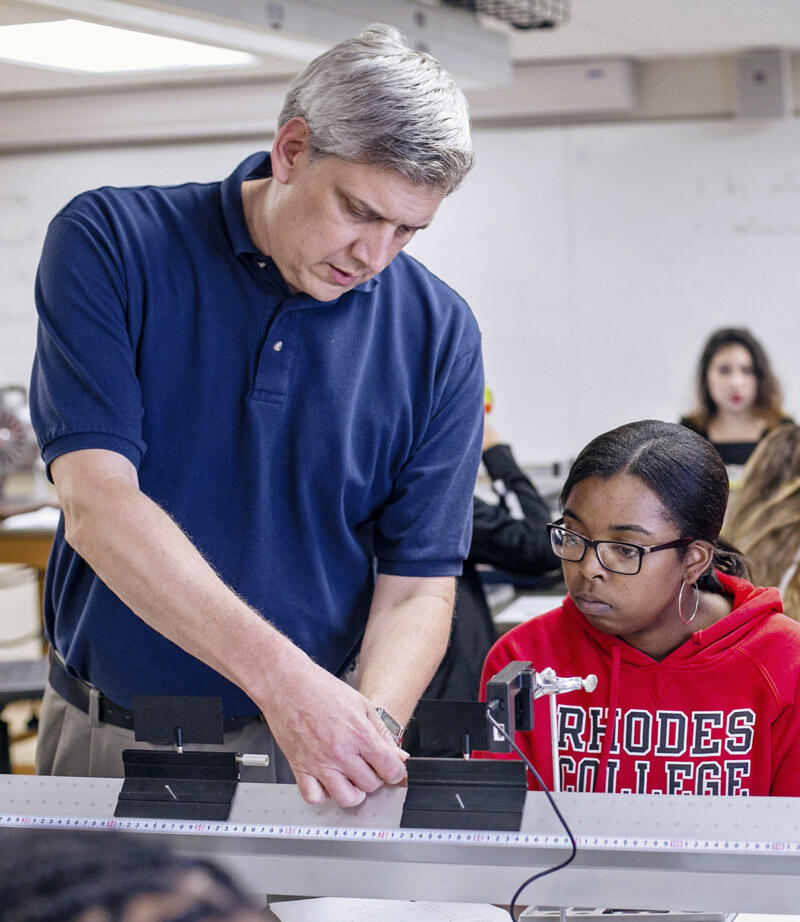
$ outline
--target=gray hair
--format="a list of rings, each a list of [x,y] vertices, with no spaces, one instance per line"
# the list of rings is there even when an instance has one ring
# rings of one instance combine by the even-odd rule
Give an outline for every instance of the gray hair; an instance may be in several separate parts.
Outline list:
[[[300,116],[308,123],[310,148],[314,158],[332,155],[345,160],[378,165],[399,173],[418,185],[435,188],[447,195],[457,188],[474,162],[466,99],[451,77],[431,56],[409,48],[397,28],[375,23],[365,28],[359,36],[343,41],[315,59],[291,82],[278,122],[279,128],[292,118]]]

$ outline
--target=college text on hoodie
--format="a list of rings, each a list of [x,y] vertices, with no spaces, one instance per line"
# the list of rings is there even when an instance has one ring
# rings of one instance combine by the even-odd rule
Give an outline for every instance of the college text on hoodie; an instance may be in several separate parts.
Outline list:
[[[558,754],[562,791],[623,793],[800,796],[800,709],[797,704],[800,675],[800,625],[783,615],[779,593],[718,572],[720,583],[733,602],[731,613],[705,630],[696,631],[686,642],[658,662],[619,638],[594,629],[568,595],[560,608],[515,627],[498,640],[486,658],[481,683],[481,699],[485,700],[486,681],[513,660],[528,660],[539,671],[549,666],[562,676],[595,674],[599,681],[595,692],[574,691],[557,698]],[[534,731],[517,734],[516,742],[538,770],[548,788],[553,786],[549,705],[545,696],[535,702]],[[517,756],[480,753],[485,756],[513,759]]]

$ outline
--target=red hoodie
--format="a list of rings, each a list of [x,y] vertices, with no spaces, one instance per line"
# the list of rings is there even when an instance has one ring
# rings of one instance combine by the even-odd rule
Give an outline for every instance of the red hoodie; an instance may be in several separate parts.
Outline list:
[[[777,588],[756,588],[746,581],[717,573],[721,584],[734,603],[730,614],[707,629],[699,631],[659,662],[619,638],[594,629],[568,595],[560,608],[518,626],[499,639],[488,653],[481,681],[482,701],[488,679],[513,660],[529,660],[537,671],[551,666],[560,677],[596,675],[599,681],[595,692],[574,691],[558,697],[558,747],[562,790],[582,792],[800,796],[800,625],[785,617]],[[517,734],[517,743],[552,789],[552,765],[549,703],[546,695],[535,702],[534,731]],[[614,715],[614,733],[606,733],[610,713]],[[490,754],[501,759],[517,756]]]

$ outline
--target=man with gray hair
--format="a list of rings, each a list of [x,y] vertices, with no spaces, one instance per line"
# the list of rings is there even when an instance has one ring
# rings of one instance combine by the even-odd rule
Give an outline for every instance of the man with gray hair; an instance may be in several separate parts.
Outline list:
[[[296,781],[305,800],[355,805],[369,792],[404,778],[404,754],[395,741],[446,648],[455,582],[469,545],[472,492],[480,453],[483,387],[479,332],[466,303],[401,249],[432,220],[443,198],[457,187],[473,162],[464,96],[434,59],[409,49],[392,27],[373,26],[317,58],[290,86],[271,152],[251,155],[222,183],[96,190],[74,198],[50,224],[37,279],[39,335],[31,389],[32,414],[43,456],[64,510],[47,573],[45,623],[53,657],[41,718],[37,770],[46,774],[121,775],[121,749],[133,747],[134,695],[218,696],[223,702],[225,749],[271,754],[270,780]],[[339,679],[358,652],[358,666],[349,683]]]

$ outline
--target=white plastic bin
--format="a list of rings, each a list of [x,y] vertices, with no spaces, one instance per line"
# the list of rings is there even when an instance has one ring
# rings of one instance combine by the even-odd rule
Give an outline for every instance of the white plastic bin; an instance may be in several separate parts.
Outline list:
[[[39,610],[39,593],[36,569],[23,564],[3,563],[0,567],[0,660],[23,659],[34,659],[41,656],[41,620]]]

